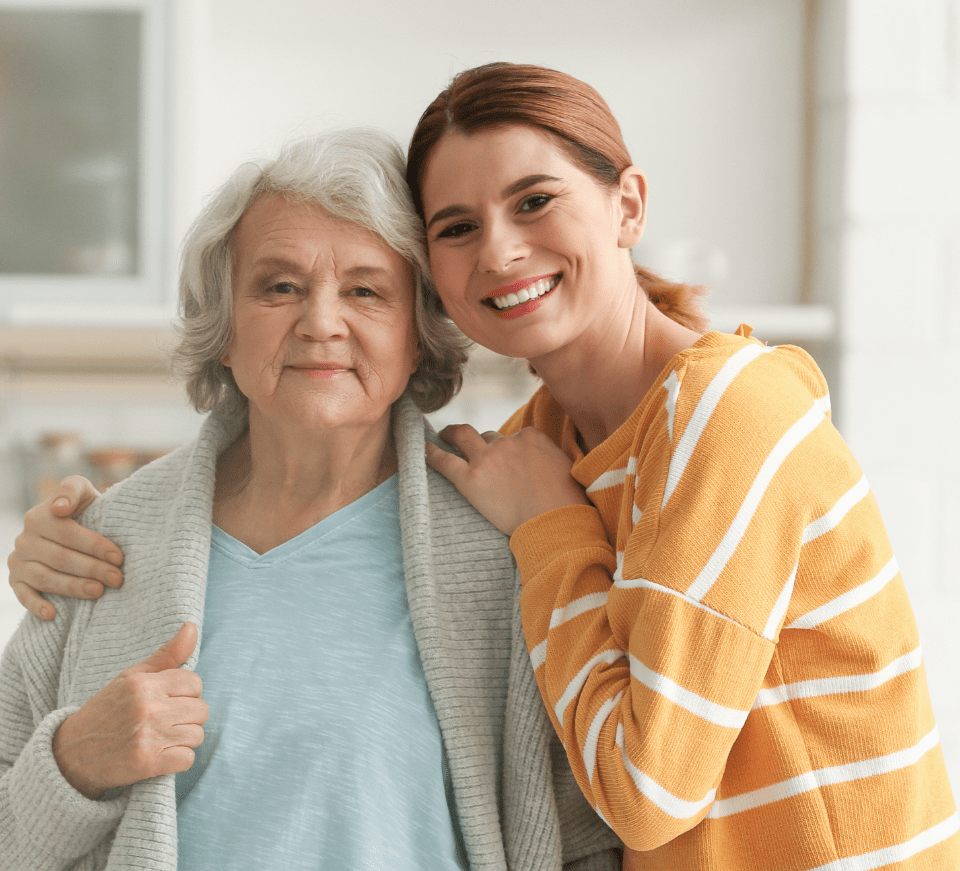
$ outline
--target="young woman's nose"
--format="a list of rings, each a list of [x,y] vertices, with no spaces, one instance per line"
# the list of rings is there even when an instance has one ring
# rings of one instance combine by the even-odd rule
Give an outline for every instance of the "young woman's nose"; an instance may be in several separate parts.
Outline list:
[[[344,305],[338,292],[314,292],[310,293],[303,299],[295,329],[297,336],[307,341],[320,341],[345,335],[347,331],[344,315]]]
[[[527,250],[518,230],[506,221],[492,221],[480,230],[482,234],[478,254],[478,267],[481,272],[494,273],[503,271],[513,263],[524,258]]]

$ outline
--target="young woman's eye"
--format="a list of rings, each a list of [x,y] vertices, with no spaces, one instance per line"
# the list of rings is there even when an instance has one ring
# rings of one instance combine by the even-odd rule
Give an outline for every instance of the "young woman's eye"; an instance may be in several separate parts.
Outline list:
[[[437,234],[437,238],[457,238],[469,232],[474,229],[473,225],[467,222],[457,222],[443,229]]]
[[[539,210],[545,206],[553,197],[546,194],[533,194],[523,199],[519,206],[519,210],[525,212],[534,212]]]

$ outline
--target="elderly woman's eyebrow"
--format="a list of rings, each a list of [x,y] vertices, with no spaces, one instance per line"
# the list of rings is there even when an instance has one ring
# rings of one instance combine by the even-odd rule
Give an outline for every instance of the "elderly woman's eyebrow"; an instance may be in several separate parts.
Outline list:
[[[353,280],[388,280],[396,277],[394,272],[383,267],[360,265],[349,269],[344,272],[344,277]]]
[[[507,199],[535,185],[545,182],[562,182],[563,179],[546,174],[539,173],[525,176],[512,183],[502,190],[500,198]],[[470,210],[468,206],[460,204],[454,204],[441,209],[435,213],[426,224],[427,230],[438,221],[467,214]]]

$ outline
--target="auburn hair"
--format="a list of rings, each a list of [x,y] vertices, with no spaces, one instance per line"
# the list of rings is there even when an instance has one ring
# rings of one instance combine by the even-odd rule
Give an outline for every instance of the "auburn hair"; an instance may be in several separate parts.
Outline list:
[[[606,188],[618,184],[621,172],[633,164],[619,126],[608,105],[593,87],[567,74],[541,66],[495,62],[463,71],[455,76],[448,87],[426,108],[415,129],[408,152],[406,176],[418,214],[423,218],[422,185],[428,159],[433,149],[446,133],[454,131],[469,135],[491,128],[518,125],[539,129],[553,139],[573,163]],[[668,280],[640,266],[635,266],[639,286],[658,309],[683,325],[700,332],[708,330],[708,321],[699,303],[707,289]]]

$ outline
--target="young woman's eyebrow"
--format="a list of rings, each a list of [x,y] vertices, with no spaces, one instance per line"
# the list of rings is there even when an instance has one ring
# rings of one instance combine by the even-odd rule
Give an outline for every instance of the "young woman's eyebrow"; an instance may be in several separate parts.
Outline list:
[[[521,178],[507,186],[501,193],[501,198],[506,199],[515,195],[532,186],[545,182],[561,182],[563,179],[545,174],[533,174]],[[436,222],[449,218],[462,216],[469,213],[469,209],[466,205],[454,204],[445,207],[436,212],[429,220],[426,225],[428,230]]]
[[[506,199],[517,194],[530,187],[545,182],[559,182],[564,181],[559,178],[544,174],[532,174],[524,177],[514,182],[502,191],[502,197]]]

